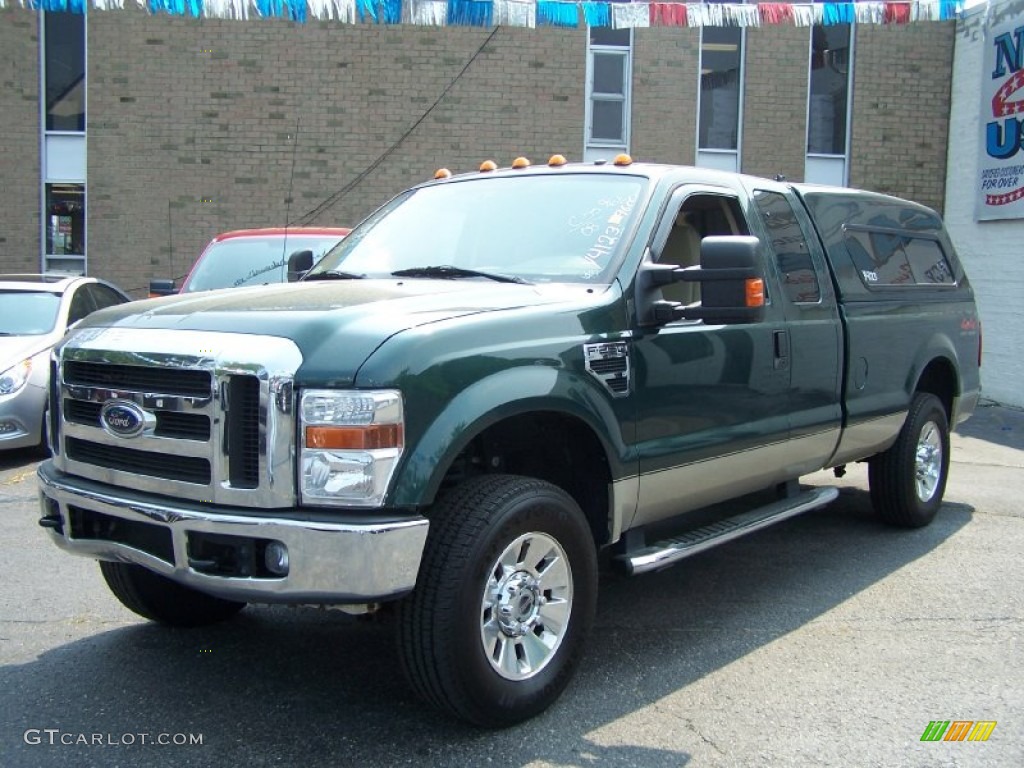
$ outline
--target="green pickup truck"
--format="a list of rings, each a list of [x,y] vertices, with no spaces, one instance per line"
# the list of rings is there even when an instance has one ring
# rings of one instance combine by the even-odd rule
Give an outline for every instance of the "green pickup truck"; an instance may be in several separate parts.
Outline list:
[[[40,466],[41,524],[64,550],[97,559],[110,589],[124,605],[146,618],[172,625],[201,625],[228,618],[249,602],[330,605],[355,613],[391,614],[405,673],[423,698],[468,722],[501,727],[535,715],[557,699],[578,665],[595,612],[599,560],[641,574],[835,499],[835,488],[800,486],[801,475],[866,460],[872,501],[881,519],[905,528],[927,525],[939,510],[947,479],[950,427],[971,415],[980,392],[981,329],[970,285],[937,213],[911,202],[868,192],[780,182],[695,168],[635,163],[623,155],[612,163],[568,164],[557,155],[547,164],[439,176],[385,203],[296,283],[171,297],[111,308],[86,318],[54,353],[49,430],[53,458]]]

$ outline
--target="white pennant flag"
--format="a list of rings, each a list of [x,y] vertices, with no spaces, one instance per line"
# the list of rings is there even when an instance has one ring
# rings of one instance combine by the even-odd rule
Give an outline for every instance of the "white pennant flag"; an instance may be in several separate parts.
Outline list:
[[[731,17],[729,26],[748,27],[761,27],[761,22],[760,11],[756,5],[741,4],[724,6],[725,13],[727,18]]]
[[[445,26],[447,22],[447,0],[411,0],[405,4],[409,22],[414,25],[435,26]]]
[[[496,26],[503,26],[527,28],[536,28],[536,3],[528,0],[493,0],[492,23]]]
[[[880,24],[884,23],[885,13],[885,7],[883,2],[857,2],[855,5],[855,16],[857,23],[868,24]]]
[[[920,0],[913,5],[912,16],[912,20],[917,21],[932,21],[940,19],[940,7],[939,0]]]
[[[809,27],[815,25],[814,16],[812,7],[808,5],[794,5],[792,9],[793,11],[794,25],[798,27]]]
[[[637,28],[650,27],[650,12],[649,5],[645,3],[611,3],[612,25],[613,29]]]

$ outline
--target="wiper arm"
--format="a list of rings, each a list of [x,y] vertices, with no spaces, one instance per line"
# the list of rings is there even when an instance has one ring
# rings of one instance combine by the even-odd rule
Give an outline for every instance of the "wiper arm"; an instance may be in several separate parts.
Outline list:
[[[308,274],[302,278],[302,281],[327,280],[337,280],[360,279],[364,279],[366,275],[357,274],[336,270],[326,270],[316,273]]]
[[[526,280],[517,276],[494,273],[462,268],[450,265],[418,267],[400,270],[391,273],[392,276],[401,277],[433,277],[445,279],[480,277],[505,283],[531,284]]]

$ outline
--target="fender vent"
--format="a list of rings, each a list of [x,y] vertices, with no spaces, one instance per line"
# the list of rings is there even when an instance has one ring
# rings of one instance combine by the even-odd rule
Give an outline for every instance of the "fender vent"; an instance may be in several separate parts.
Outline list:
[[[607,389],[615,396],[623,396],[628,394],[630,381],[629,352],[628,344],[624,342],[610,342],[584,345],[584,357],[587,370],[604,384]]]

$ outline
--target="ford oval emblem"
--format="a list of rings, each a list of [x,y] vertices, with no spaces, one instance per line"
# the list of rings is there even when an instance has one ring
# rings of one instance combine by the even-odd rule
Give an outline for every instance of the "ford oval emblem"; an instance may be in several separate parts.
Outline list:
[[[146,414],[138,405],[133,402],[125,400],[110,400],[102,407],[99,417],[100,423],[104,430],[111,434],[119,437],[130,438],[135,437],[142,433],[147,423]]]

